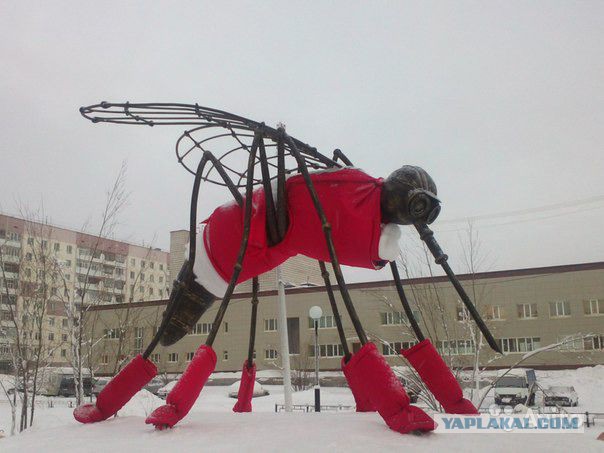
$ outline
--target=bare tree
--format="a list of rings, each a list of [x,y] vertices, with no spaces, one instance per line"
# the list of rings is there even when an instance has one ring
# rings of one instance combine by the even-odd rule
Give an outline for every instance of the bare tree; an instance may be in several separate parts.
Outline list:
[[[78,247],[77,267],[81,270],[74,282],[75,291],[70,290],[71,284],[63,273],[63,304],[65,308],[68,322],[72,366],[76,391],[76,404],[80,405],[84,399],[84,380],[86,372],[85,365],[89,363],[92,349],[99,342],[86,334],[89,330],[85,329],[84,320],[89,309],[103,302],[105,293],[98,288],[102,278],[98,276],[103,242],[113,235],[120,215],[128,200],[128,194],[125,189],[126,175],[126,164],[123,163],[112,185],[106,193],[106,198],[98,229],[94,235],[89,235],[88,247]],[[120,255],[114,258],[125,260],[125,256]]]
[[[14,388],[23,390],[20,396],[21,408],[19,430],[24,430],[34,422],[36,396],[39,392],[39,386],[47,367],[54,361],[54,353],[60,345],[60,337],[47,325],[49,312],[54,310],[57,292],[58,261],[50,245],[53,234],[53,230],[42,210],[34,212],[21,208],[21,215],[24,219],[24,233],[27,238],[27,246],[22,248],[10,247],[6,242],[0,246],[0,266],[2,270],[2,292],[8,302],[10,320],[13,329],[11,351],[15,380]],[[13,232],[13,239],[21,242],[20,234]]]

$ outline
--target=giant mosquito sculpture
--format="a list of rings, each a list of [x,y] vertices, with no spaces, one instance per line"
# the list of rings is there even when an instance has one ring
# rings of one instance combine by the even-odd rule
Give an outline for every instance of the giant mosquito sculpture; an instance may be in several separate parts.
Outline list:
[[[373,343],[369,342],[353,304],[339,264],[376,268],[389,264],[401,303],[419,343],[407,350],[401,351],[448,413],[475,414],[477,409],[462,395],[460,386],[430,341],[425,338],[411,310],[394,260],[398,253],[399,225],[413,225],[454,286],[468,311],[493,349],[500,352],[497,344],[447,262],[447,256],[441,249],[428,225],[438,217],[440,206],[433,180],[420,167],[404,166],[384,180],[373,178],[355,167],[338,148],[330,159],[312,147],[288,135],[283,127],[274,128],[224,111],[188,104],[148,103],[150,104],[102,103],[79,109],[84,117],[94,122],[155,126],[168,125],[191,127],[182,134],[176,144],[177,159],[194,177],[190,208],[190,236],[189,255],[176,280],[160,328],[143,354],[134,358],[99,394],[95,403],[75,408],[74,417],[82,423],[97,422],[111,417],[158,373],[149,357],[158,343],[171,345],[189,332],[200,317],[214,301],[220,298],[221,302],[205,344],[200,346],[191,362],[163,406],[155,410],[145,421],[159,429],[172,427],[188,413],[216,364],[216,356],[212,348],[236,284],[253,278],[252,310],[248,356],[243,366],[241,385],[234,411],[249,412],[256,368],[253,358],[259,287],[257,276],[299,253],[317,259],[336,323],[343,351],[342,368],[357,404],[357,411],[378,411],[389,427],[402,433],[434,430],[434,422],[426,413],[411,404],[403,387]],[[220,207],[205,221],[201,245],[197,240],[197,205],[201,181],[226,187],[234,197],[234,202]],[[348,347],[325,262],[330,262],[347,312],[362,346],[358,352],[352,354]],[[247,153],[247,167],[237,168],[242,153]]]

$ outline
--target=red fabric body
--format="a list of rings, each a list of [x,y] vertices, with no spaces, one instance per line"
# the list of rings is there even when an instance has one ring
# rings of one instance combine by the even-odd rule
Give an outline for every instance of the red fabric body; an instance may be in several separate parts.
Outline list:
[[[256,364],[254,363],[251,368],[248,368],[246,359],[242,368],[242,373],[238,395],[238,399],[233,408],[233,412],[252,412],[252,405],[251,403],[253,395],[256,372]]]
[[[341,364],[343,371],[349,387],[354,397],[356,405],[356,412],[371,412],[375,411],[368,395],[364,392],[364,388],[358,381],[358,376],[354,372],[354,368],[346,367],[345,364],[346,357],[343,357]]]
[[[166,426],[172,427],[180,420],[186,416],[199,395],[208,378],[215,368],[217,359],[214,351],[210,346],[202,345],[197,350],[191,362],[186,369],[177,383],[168,395],[166,400],[167,404],[156,409],[145,421],[148,424],[153,424],[160,429]]]
[[[383,357],[377,350],[375,344],[367,343],[353,356],[348,363],[343,365],[344,372],[350,374],[359,386],[360,394],[368,396],[371,403],[392,430],[402,433],[414,431],[429,431],[435,429],[435,423],[427,414],[420,409],[410,404],[410,400],[401,383]]]
[[[428,338],[410,348],[401,352],[417,372],[430,391],[443,407],[447,413],[456,414],[478,414],[478,412],[472,403],[463,397],[462,389],[449,368]]]
[[[380,200],[382,180],[374,178],[357,169],[346,168],[341,170],[312,173],[311,178],[331,228],[335,248],[340,264],[372,269],[376,268],[375,262],[380,260],[378,253],[381,218]],[[252,199],[253,204],[249,242],[237,284],[273,269],[290,257],[300,254],[327,262],[331,262],[321,223],[301,174],[287,179],[286,187],[289,221],[289,228],[283,241],[275,246],[269,247],[267,242],[264,192],[262,188],[255,190]],[[244,210],[233,202],[217,208],[205,222],[204,245],[211,262],[219,274],[226,282],[230,280],[240,247],[243,229]]]
[[[89,423],[104,420],[114,415],[139,391],[157,374],[157,370],[155,366],[151,361],[144,359],[141,355],[137,355],[134,359],[115,376],[103,389],[99,394],[95,405],[89,404],[78,407],[74,411],[74,416],[77,421],[84,423]]]

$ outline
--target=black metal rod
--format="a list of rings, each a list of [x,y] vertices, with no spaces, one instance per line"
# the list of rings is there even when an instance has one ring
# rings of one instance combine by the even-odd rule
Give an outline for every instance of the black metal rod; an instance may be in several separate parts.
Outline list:
[[[281,238],[279,237],[277,217],[274,198],[273,200],[269,169],[266,157],[266,152],[263,138],[260,138],[259,145],[259,157],[262,176],[262,182],[264,191],[266,208],[266,228],[268,235],[268,241],[270,246],[273,246],[279,243]]]
[[[212,327],[205,344],[211,347],[216,337],[225,314],[236,284],[237,280],[242,269],[242,265],[247,247],[249,237],[252,211],[253,181],[255,158],[258,147],[260,136],[256,134],[250,151],[248,163],[248,179],[246,189],[246,196],[244,206],[244,221],[242,239],[236,263],[234,266],[233,273],[225,294],[220,305],[214,320]]]
[[[340,149],[335,149],[333,155],[333,159],[336,163],[339,158],[346,166],[353,166],[352,162],[345,155]]]
[[[339,337],[343,348],[344,356],[347,362],[349,359],[350,353],[347,342],[338,308],[336,302],[333,290],[330,281],[329,274],[323,261],[319,261],[320,270],[324,281],[327,292],[333,315],[335,319]]]
[[[362,345],[365,345],[368,341],[362,325],[354,307],[341,270],[331,235],[331,226],[326,217],[313,183],[308,171],[305,160],[302,157],[293,140],[282,129],[283,137],[290,147],[290,151],[298,163],[299,170],[302,175],[311,198],[321,221],[333,270],[344,302],[358,337]]]
[[[421,330],[413,313],[410,305],[403,288],[399,272],[395,262],[390,262],[390,266],[397,291],[404,310],[407,317],[416,337],[421,343],[425,338]]]
[[[211,152],[207,152],[209,158],[212,162],[215,168],[218,172],[225,182],[229,190],[233,196],[240,207],[244,206],[243,205],[243,199],[241,193],[237,189],[235,185],[224,169],[222,164],[216,158]]]
[[[252,367],[254,360],[255,335],[256,333],[257,316],[258,302],[259,304],[258,296],[259,286],[258,277],[254,277],[252,281],[252,301],[251,299],[252,308],[251,315],[250,332],[247,365],[248,369]]]
[[[285,183],[286,185],[285,168],[285,152],[283,138],[279,136],[277,147],[277,164],[278,168],[277,179],[277,227],[280,240],[284,238],[287,231],[288,225],[287,204]]]
[[[486,325],[472,302],[447,262],[448,256],[442,250],[440,246],[434,237],[433,231],[425,224],[414,224],[421,237],[434,257],[437,264],[441,265],[460,297],[462,301],[492,349],[498,353],[502,353],[499,345]]]

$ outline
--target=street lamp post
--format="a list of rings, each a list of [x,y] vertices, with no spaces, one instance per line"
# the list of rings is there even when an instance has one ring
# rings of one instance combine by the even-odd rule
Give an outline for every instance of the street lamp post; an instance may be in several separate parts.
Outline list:
[[[322,311],[321,307],[317,306],[312,306],[309,311],[309,316],[314,320],[315,342],[315,385],[314,389],[315,401],[315,412],[321,412],[320,401],[320,392],[319,369],[319,352],[318,333],[318,329],[319,321],[322,316]]]

